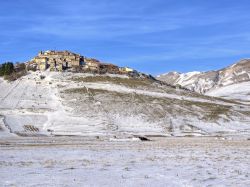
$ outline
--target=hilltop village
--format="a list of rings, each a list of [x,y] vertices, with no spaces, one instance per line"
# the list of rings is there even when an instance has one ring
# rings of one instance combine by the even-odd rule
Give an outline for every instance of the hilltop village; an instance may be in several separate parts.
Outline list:
[[[64,71],[69,70],[75,72],[87,72],[103,74],[107,73],[116,74],[131,74],[136,73],[136,71],[130,68],[126,67],[119,67],[113,64],[100,62],[99,60],[92,58],[88,58],[72,52],[68,51],[55,51],[49,50],[51,51],[44,51],[39,52],[39,54],[28,62],[26,64],[29,70],[38,70],[43,71],[47,70],[54,71]]]
[[[47,51],[40,51],[37,56],[28,61],[24,63],[20,63],[6,62],[0,65],[0,76],[9,81],[14,81],[18,79],[23,76],[27,75],[28,71],[53,71],[62,72],[67,71],[65,72],[81,73],[104,74],[113,74],[126,75],[133,78],[146,79],[150,79],[156,81],[156,80],[153,76],[142,73],[128,67],[120,67],[116,65],[109,63],[105,63],[93,58],[89,58],[66,50],[62,51],[49,50]]]

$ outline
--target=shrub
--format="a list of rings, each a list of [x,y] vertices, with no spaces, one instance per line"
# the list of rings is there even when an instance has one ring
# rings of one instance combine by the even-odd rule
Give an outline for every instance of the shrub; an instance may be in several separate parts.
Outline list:
[[[33,65],[28,65],[27,67],[27,71],[36,71],[37,70],[37,66]]]
[[[14,71],[14,66],[12,62],[8,62],[3,64],[2,64],[0,68],[0,76],[4,76],[12,74]]]
[[[26,75],[27,71],[26,73],[26,65],[23,63],[18,63],[14,66],[15,65],[11,62],[7,62],[7,63],[2,64],[0,68],[0,76],[4,76],[4,80],[5,79],[9,81],[14,81],[23,76]]]
[[[9,81],[14,81],[20,78],[21,77],[26,75],[27,74],[26,70],[22,70],[24,71],[17,72],[13,72],[13,73],[9,75],[5,75],[4,78],[5,79]]]
[[[15,66],[15,70],[16,72],[25,71],[26,70],[26,66],[25,63],[17,63]]]

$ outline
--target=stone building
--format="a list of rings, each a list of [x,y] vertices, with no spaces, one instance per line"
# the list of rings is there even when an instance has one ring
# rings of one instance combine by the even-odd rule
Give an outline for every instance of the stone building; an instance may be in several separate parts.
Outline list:
[[[47,51],[42,51],[28,63],[28,65],[33,71],[33,69],[37,69],[43,71],[48,69],[51,71],[62,71],[71,68],[71,71],[78,72],[87,72],[105,74],[105,73],[118,74],[128,74],[135,71],[132,69],[127,67],[121,68],[113,64],[107,63],[103,63],[96,59],[92,58],[88,58],[72,52],[68,51],[56,51],[51,50]]]
[[[36,63],[39,70],[45,70],[49,68],[52,71],[61,71],[65,69],[70,68],[74,66],[80,66],[84,64],[84,57],[78,54],[73,53],[68,51],[44,51],[46,52],[41,51],[36,57],[31,60],[32,62]]]
[[[134,72],[134,69],[127,67],[123,67],[119,68],[119,71],[122,73],[129,73]]]
[[[95,72],[99,72],[101,62],[98,60],[97,59],[84,57],[83,64],[84,62],[84,68],[85,70],[89,70]]]

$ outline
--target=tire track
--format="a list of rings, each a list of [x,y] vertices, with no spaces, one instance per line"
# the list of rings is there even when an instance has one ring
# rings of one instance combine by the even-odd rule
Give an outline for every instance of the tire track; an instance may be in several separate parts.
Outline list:
[[[0,100],[0,101],[2,105],[2,101],[3,103],[7,98],[13,91],[15,89],[16,89],[19,84],[20,84],[21,80],[17,80],[19,81],[14,85],[13,85],[12,89],[11,87],[10,89],[4,97],[0,99],[2,100]]]

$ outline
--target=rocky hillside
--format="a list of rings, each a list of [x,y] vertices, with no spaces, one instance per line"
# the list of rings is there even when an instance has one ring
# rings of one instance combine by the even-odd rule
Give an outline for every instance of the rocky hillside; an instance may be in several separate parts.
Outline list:
[[[157,78],[170,84],[175,85],[180,85],[193,91],[195,91],[202,94],[210,92],[210,95],[217,96],[222,96],[220,95],[212,94],[212,92],[220,88],[235,84],[238,84],[244,82],[250,81],[250,59],[244,59],[230,66],[223,69],[217,71],[199,72],[195,72],[183,73],[183,74],[176,72],[172,72],[158,76]]]
[[[164,136],[216,135],[235,134],[245,134],[249,133],[250,120],[250,109],[248,105],[221,99],[201,95],[197,93],[169,86],[148,78],[133,78],[126,75],[113,75],[109,74],[101,75],[96,75],[85,73],[57,72],[30,72],[25,76],[13,82],[8,82],[0,78],[0,136],[11,136],[66,135],[97,136],[114,136],[119,137],[139,135]]]

